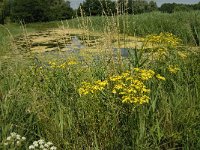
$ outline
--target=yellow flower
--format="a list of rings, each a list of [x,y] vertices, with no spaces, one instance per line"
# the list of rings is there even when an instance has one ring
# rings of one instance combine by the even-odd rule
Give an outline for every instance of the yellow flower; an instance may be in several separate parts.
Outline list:
[[[123,89],[123,85],[119,84],[118,84],[114,86],[114,89],[121,90],[119,89]]]
[[[112,91],[113,94],[116,94],[117,92],[114,88]]]
[[[139,68],[134,68],[133,70],[137,72],[141,71],[140,70]]]
[[[113,94],[117,94],[114,96],[119,96],[120,100],[121,98],[122,103],[127,103],[135,105],[141,105],[149,102],[150,98],[148,95],[149,95],[150,91],[151,90],[147,88],[145,84],[145,81],[150,79],[154,77],[155,73],[153,70],[149,70],[137,68],[132,69],[134,70],[133,74],[130,73],[132,72],[125,72],[119,75],[112,76],[107,80],[103,80],[105,81],[98,80],[92,83],[84,82],[83,82],[81,88],[80,86],[79,91],[80,95],[94,94],[100,91],[106,90],[104,89],[106,88],[110,89],[108,90]],[[155,76],[159,79],[164,80],[166,79],[159,74]]]
[[[148,80],[152,78],[155,74],[155,72],[151,70],[141,70],[141,79],[144,80]]]
[[[157,74],[156,77],[157,79],[165,81],[166,80],[165,77],[164,77],[159,74]]]
[[[185,59],[189,56],[185,53],[183,52],[178,52],[178,55],[182,58],[180,59]]]
[[[100,86],[105,87],[108,83],[108,81],[107,80],[103,81],[99,80],[94,83]]]
[[[67,63],[69,65],[76,65],[77,63],[78,62],[72,60]]]
[[[110,81],[117,81],[122,79],[122,77],[120,76],[112,76],[111,78],[110,76]]]
[[[176,67],[178,66],[173,66],[171,65],[168,67],[168,71],[171,73],[176,74],[179,70],[180,72],[180,68]]]

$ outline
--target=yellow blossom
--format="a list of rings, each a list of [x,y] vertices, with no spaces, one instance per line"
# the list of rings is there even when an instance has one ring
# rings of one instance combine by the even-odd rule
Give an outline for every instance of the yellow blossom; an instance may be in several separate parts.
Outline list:
[[[100,91],[102,91],[106,89],[116,96],[119,96],[123,104],[124,103],[128,103],[136,105],[140,105],[148,103],[150,99],[149,95],[150,91],[151,90],[147,88],[145,84],[146,81],[154,77],[155,73],[153,70],[149,70],[137,68],[133,68],[133,73],[129,72],[125,72],[119,75],[112,76],[107,80],[103,80],[105,81],[98,80],[92,83],[84,82],[82,84],[80,88],[79,89],[79,94],[81,95],[94,94]],[[158,74],[156,76],[158,79],[165,80],[165,78]]]
[[[158,75],[157,73],[156,78],[164,81],[166,80],[165,77],[164,77],[159,74]]]
[[[67,63],[69,65],[76,65],[77,63],[78,62],[72,60]]]
[[[179,70],[180,72],[180,68],[176,67],[178,66],[173,66],[171,65],[168,67],[168,71],[171,73],[176,74]]]

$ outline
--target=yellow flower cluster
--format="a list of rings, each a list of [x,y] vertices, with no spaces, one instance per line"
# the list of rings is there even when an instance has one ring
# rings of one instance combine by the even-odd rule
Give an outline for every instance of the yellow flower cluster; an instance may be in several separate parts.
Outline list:
[[[175,47],[179,45],[181,41],[180,39],[175,36],[171,33],[164,33],[162,32],[158,35],[148,35],[147,37],[147,41],[153,44],[162,45]]]
[[[150,88],[149,90],[142,81],[134,77],[130,74],[126,73],[118,76],[112,77],[110,77],[111,85],[113,85],[112,88],[112,93],[114,94],[118,94],[121,98],[123,103],[141,104],[148,103],[150,98],[149,97],[147,94],[150,92]]]
[[[145,84],[145,81],[152,79],[155,75],[155,72],[152,70],[148,70],[136,68],[135,69],[134,67],[133,72],[129,71],[125,72],[120,75],[112,76],[107,79],[108,80],[102,81],[97,81],[93,84],[87,82],[83,82],[81,88],[79,88],[79,94],[82,95],[93,94],[97,92],[98,91],[103,91],[107,86],[112,92],[112,93],[120,97],[123,103],[129,103],[137,105],[141,105],[149,102],[150,98],[148,95],[149,95],[150,91],[151,90],[147,88]],[[155,76],[161,80],[165,80],[165,78],[160,75]]]
[[[154,77],[155,73],[153,70],[149,70],[143,69],[135,68],[133,69],[135,72],[136,76],[140,79],[144,81],[148,80]]]
[[[168,56],[170,55],[171,50],[177,49],[177,46],[180,45],[181,41],[180,39],[175,36],[171,33],[162,33],[162,32],[158,35],[149,35],[146,37],[146,41],[147,45],[150,45],[150,50],[154,53],[152,53],[153,55],[151,56],[154,56],[153,59],[160,59],[158,60],[164,59]]]
[[[98,80],[96,81],[92,84],[87,82],[82,82],[82,85],[80,89],[79,87],[79,91],[78,89],[80,95],[86,95],[90,93],[94,94],[95,93],[99,91],[103,91],[108,84],[108,83],[105,79],[105,81]]]
[[[66,66],[70,66],[75,65],[78,63],[76,61],[72,60],[62,63],[52,62],[50,60],[49,64],[51,68],[58,68],[63,69],[68,67]]]
[[[180,68],[176,67],[178,66],[169,65],[168,70],[170,73],[175,74],[179,71],[180,71]]]

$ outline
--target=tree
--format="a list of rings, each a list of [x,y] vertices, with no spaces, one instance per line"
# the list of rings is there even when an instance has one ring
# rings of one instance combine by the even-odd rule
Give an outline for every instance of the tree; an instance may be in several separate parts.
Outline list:
[[[148,9],[147,7],[148,11],[148,12],[157,11],[158,9],[158,7],[155,1],[150,1],[148,5]]]
[[[61,0],[14,0],[12,7],[12,13],[11,17],[13,21],[17,21],[22,20],[26,22],[27,23],[31,22],[50,21],[54,20],[67,19],[71,18],[73,11],[70,5],[69,1]]]
[[[167,13],[173,13],[174,11],[174,9],[177,4],[175,3],[170,4],[172,3],[164,3],[166,4],[162,4],[159,10],[162,12]]]
[[[48,20],[48,21],[55,20],[70,19],[73,15],[73,10],[70,6],[70,2],[69,1],[59,0],[46,0],[46,5],[47,3],[49,7],[46,8],[45,12],[45,16],[47,16]]]
[[[118,11],[119,9],[122,13],[124,12],[128,12],[128,14],[140,14],[142,13],[154,11],[158,9],[156,2],[150,1],[149,3],[145,0],[119,0],[117,1]]]
[[[193,5],[192,8],[195,10],[200,10],[200,2],[198,3]]]
[[[180,5],[176,5],[174,8],[173,12],[182,11],[191,11],[192,9],[189,5],[179,4]]]
[[[110,0],[85,0],[84,2],[80,4],[78,9],[77,11],[79,16],[81,15],[81,11],[85,13],[83,14],[87,16],[92,16],[109,15],[113,15],[111,14],[115,13],[115,2],[114,2]]]
[[[0,24],[4,24],[6,22],[4,21],[5,19],[9,14],[9,9],[8,11],[9,7],[8,9],[9,1],[5,0],[0,0]]]
[[[134,1],[133,2],[133,7],[132,7],[134,15],[135,14],[139,14],[147,12],[148,4],[148,2],[144,0],[136,0]]]

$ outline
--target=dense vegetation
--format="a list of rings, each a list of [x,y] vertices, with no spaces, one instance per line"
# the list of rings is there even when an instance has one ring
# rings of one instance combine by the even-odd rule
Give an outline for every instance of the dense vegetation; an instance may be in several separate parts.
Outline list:
[[[160,11],[166,13],[171,13],[179,11],[185,11],[200,10],[200,3],[196,4],[189,5],[183,4],[169,3],[163,4],[159,9],[155,1],[137,0],[119,0],[115,1],[109,0],[86,0],[81,4],[77,10],[73,10],[70,6],[70,2],[63,0],[0,0],[0,24],[3,24],[11,19],[11,21],[16,22],[22,21],[26,23],[35,22],[44,22],[56,20],[62,20],[74,18],[78,15],[79,16],[112,16],[118,14],[137,14],[146,13],[154,11]]]
[[[133,0],[117,0],[119,1],[105,0],[100,1],[98,0],[87,0],[80,4],[80,5],[77,12],[79,16],[83,15],[83,14],[87,16],[98,16],[105,15],[110,16],[116,14],[123,14],[125,11],[126,10],[128,14],[138,14],[142,13],[155,11],[158,10],[157,3],[152,1],[148,2],[144,0],[137,1]]]
[[[137,15],[124,15],[116,17],[96,17],[84,18],[86,23],[88,19],[88,22],[89,30],[93,30],[103,32],[107,25],[108,26],[112,26],[112,21],[114,25],[114,23],[115,19],[119,21],[119,29],[121,33],[126,33],[126,34],[134,36],[134,35],[139,36],[145,36],[149,34],[158,34],[161,32],[168,32],[172,33],[182,39],[182,40],[184,44],[199,45],[200,41],[200,12],[198,11],[191,11],[189,12],[175,12],[171,14],[158,12],[148,13]],[[70,27],[75,28],[79,28],[84,26],[86,24],[81,24],[80,22],[81,18],[77,18],[72,20],[67,21],[67,23]]]
[[[75,19],[62,23],[57,22],[28,24],[26,27],[15,24],[0,26],[0,115],[0,149],[33,149],[39,145],[53,150],[55,145],[59,150],[70,149],[130,149],[138,150],[161,149],[200,149],[200,103],[199,99],[200,87],[200,55],[199,48],[188,47],[187,43],[195,44],[194,36],[191,30],[192,24],[196,34],[199,36],[199,11],[193,12],[177,12],[173,14],[157,13],[142,14],[134,16],[129,15],[110,17],[84,17]],[[103,35],[104,40],[100,47],[96,47],[98,53],[90,52],[89,54],[84,51],[79,55],[75,54],[67,55],[61,52],[56,52],[41,54],[36,54],[29,51],[23,52],[17,48],[13,39],[20,34],[24,34],[24,41],[28,32],[43,31],[52,27],[54,31],[57,24],[70,28],[74,27],[84,29],[85,36],[94,31],[98,32]],[[142,47],[130,48],[128,57],[121,57],[121,55],[113,55],[112,42],[118,40],[127,39],[127,34],[134,35],[134,33],[142,37]],[[192,23],[190,19],[194,19]]]
[[[71,19],[74,14],[73,10],[70,6],[70,1],[60,0],[14,0],[1,0],[0,3],[0,23],[3,23],[6,18],[6,17],[10,17],[11,21],[16,22],[22,21],[27,23],[34,22],[42,22],[46,21],[58,20]]]

